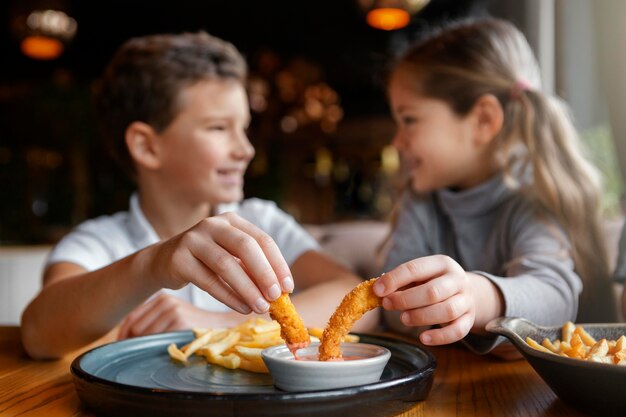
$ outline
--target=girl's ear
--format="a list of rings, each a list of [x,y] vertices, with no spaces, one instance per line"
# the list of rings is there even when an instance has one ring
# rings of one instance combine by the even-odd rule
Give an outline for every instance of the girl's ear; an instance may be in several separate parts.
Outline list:
[[[472,113],[474,114],[476,123],[476,132],[475,137],[476,143],[480,145],[489,143],[499,133],[502,128],[504,120],[504,111],[498,99],[493,95],[489,94],[485,94],[477,100],[472,109]]]
[[[127,147],[131,156],[137,165],[151,170],[159,168],[161,164],[159,144],[157,140],[155,132],[151,126],[143,122],[135,121],[128,126],[125,133],[125,139]]]

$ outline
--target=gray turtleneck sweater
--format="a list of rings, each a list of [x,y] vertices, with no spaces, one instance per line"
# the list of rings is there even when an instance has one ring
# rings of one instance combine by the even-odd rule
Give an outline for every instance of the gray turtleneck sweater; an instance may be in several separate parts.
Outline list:
[[[388,271],[401,264],[415,258],[442,253],[453,258],[466,270],[485,276],[497,286],[503,295],[505,306],[504,315],[523,317],[542,325],[561,325],[566,321],[575,319],[578,306],[578,298],[582,290],[581,278],[574,272],[574,262],[568,254],[569,243],[559,226],[546,215],[540,216],[538,210],[518,193],[506,186],[500,175],[472,189],[456,192],[442,189],[427,195],[419,195],[409,192],[405,193],[401,205],[398,220],[395,226],[383,271]],[[487,337],[470,334],[463,341],[476,352],[485,353],[501,342],[503,338]],[[423,329],[409,329],[401,323],[397,312],[386,312],[385,317],[389,326],[396,330],[417,334]]]

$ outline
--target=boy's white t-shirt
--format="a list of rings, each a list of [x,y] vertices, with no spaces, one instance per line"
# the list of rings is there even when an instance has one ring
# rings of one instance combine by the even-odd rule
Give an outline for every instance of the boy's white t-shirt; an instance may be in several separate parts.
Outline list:
[[[62,262],[74,263],[90,271],[104,267],[137,251],[160,241],[156,233],[142,212],[136,192],[130,199],[130,210],[103,216],[83,222],[62,239],[53,249],[48,257],[46,265]],[[290,267],[300,255],[309,250],[320,250],[317,241],[309,234],[289,215],[277,207],[274,202],[253,198],[237,203],[220,205],[217,209],[218,214],[233,212],[257,226],[271,236],[281,251]],[[179,290],[162,289],[162,291],[174,295],[208,311],[229,311],[231,309],[192,283]]]

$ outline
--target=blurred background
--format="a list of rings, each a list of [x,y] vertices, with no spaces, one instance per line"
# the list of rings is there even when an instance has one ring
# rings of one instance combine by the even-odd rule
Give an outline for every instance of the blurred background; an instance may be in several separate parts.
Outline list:
[[[605,81],[625,74],[624,58],[615,57],[623,42],[613,31],[625,26],[609,6],[622,7],[618,1],[591,2],[584,0],[382,0],[250,1],[236,0],[102,1],[54,0],[3,0],[0,10],[0,245],[50,244],[85,219],[126,209],[132,186],[101,146],[91,104],[91,87],[116,49],[129,37],[156,33],[204,30],[234,43],[245,54],[250,66],[249,92],[253,119],[249,136],[258,151],[246,178],[246,196],[272,199],[301,222],[318,225],[356,219],[385,220],[393,206],[399,162],[395,151],[388,146],[394,131],[384,92],[385,73],[390,60],[429,29],[461,17],[491,15],[511,20],[526,34],[541,64],[545,90],[555,92],[568,101],[591,154],[605,176],[607,215],[619,217],[623,183],[618,157],[625,155],[618,139],[626,131],[620,109],[625,94],[614,88],[606,88]],[[367,14],[378,7],[398,9],[405,14]]]

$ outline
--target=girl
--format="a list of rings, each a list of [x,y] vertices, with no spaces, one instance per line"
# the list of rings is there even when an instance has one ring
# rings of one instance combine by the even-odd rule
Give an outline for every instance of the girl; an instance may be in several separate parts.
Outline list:
[[[614,273],[615,285],[621,294],[621,304],[622,320],[626,320],[626,222],[622,227],[621,233],[618,246],[618,254],[616,267]]]
[[[426,345],[447,344],[464,338],[478,352],[490,351],[499,341],[483,334],[487,321],[502,315],[524,317],[539,324],[556,325],[577,318],[584,321],[608,321],[614,319],[606,251],[600,230],[600,189],[598,172],[582,155],[575,130],[561,101],[541,92],[538,67],[526,39],[512,24],[492,18],[455,24],[414,46],[394,65],[389,84],[390,106],[398,127],[394,142],[408,168],[410,188],[403,196],[384,269],[386,272],[374,287],[386,310],[400,312],[387,315],[393,327],[439,326],[422,332],[419,339]],[[579,312],[578,300],[584,284]]]
[[[245,87],[246,67],[242,57],[232,44],[202,32],[177,35],[156,35],[128,40],[119,50],[105,72],[97,98],[105,136],[121,164],[136,180],[138,191],[131,197],[129,210],[110,216],[104,216],[82,223],[53,249],[44,272],[44,287],[22,315],[22,339],[27,352],[34,358],[56,358],[95,340],[119,325],[119,338],[196,327],[226,327],[240,322],[246,313],[266,314],[270,302],[297,286],[300,292],[292,298],[307,325],[321,326],[344,295],[361,280],[323,254],[315,241],[289,216],[270,202],[256,199],[243,200],[243,175],[255,152],[245,133],[250,117]],[[377,323],[375,314],[359,324],[365,329]]]

